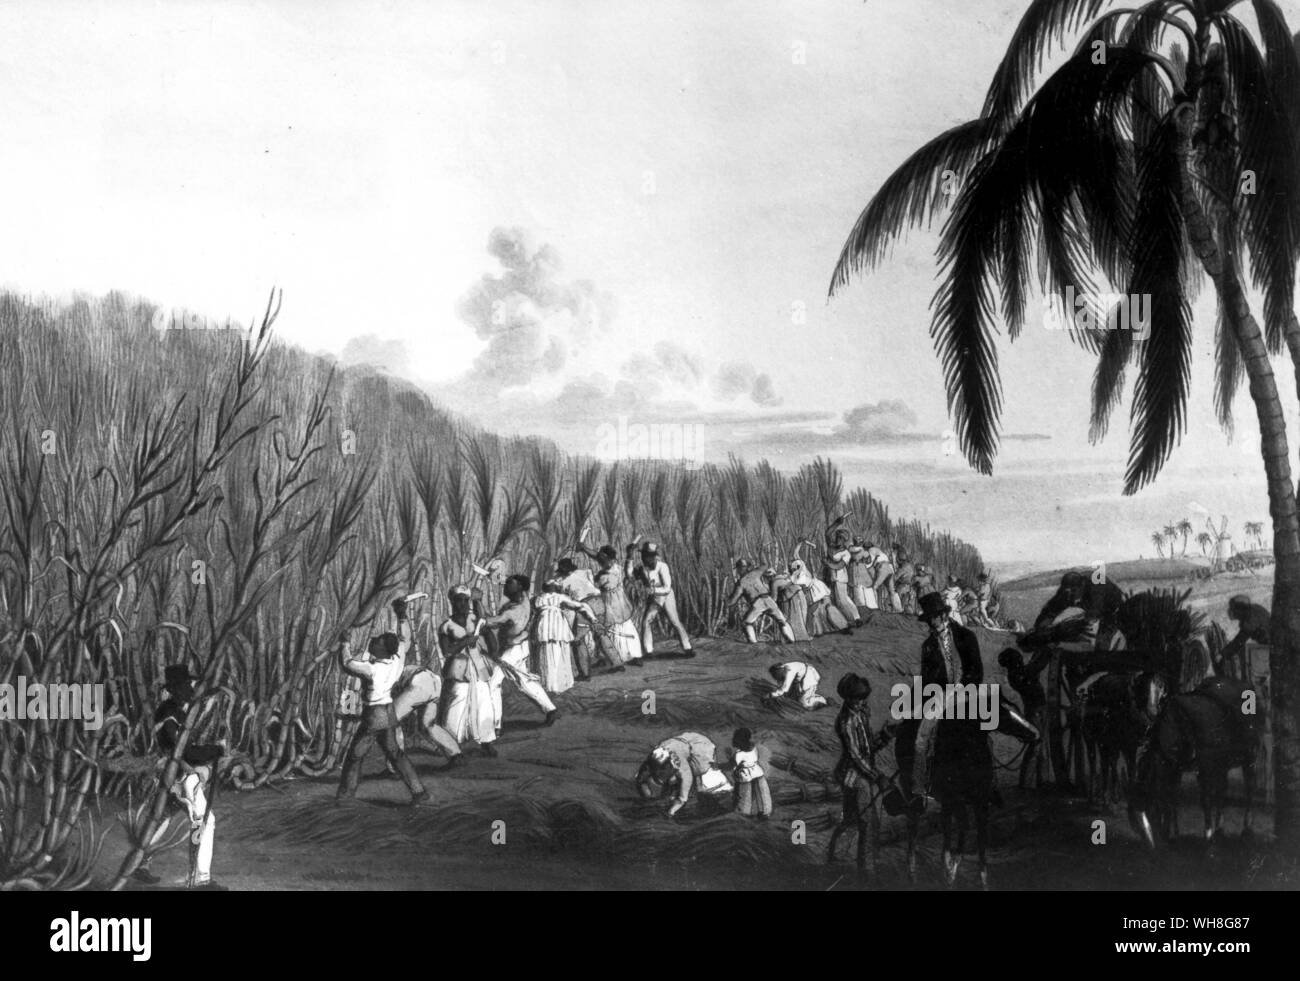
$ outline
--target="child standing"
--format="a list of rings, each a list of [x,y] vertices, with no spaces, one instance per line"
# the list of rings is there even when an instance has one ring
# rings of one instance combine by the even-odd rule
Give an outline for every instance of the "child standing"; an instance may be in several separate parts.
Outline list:
[[[755,816],[764,821],[771,815],[773,808],[770,790],[764,771],[759,760],[759,747],[755,742],[749,728],[739,728],[733,734],[731,755],[734,767],[736,810],[746,816]]]

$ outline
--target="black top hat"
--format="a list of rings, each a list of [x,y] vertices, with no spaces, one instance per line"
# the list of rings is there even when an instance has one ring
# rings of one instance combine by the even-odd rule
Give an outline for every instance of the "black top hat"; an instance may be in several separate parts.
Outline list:
[[[164,673],[164,688],[172,690],[187,684],[192,684],[196,679],[191,675],[187,666],[183,664],[174,664],[165,666]]]
[[[940,593],[932,592],[921,597],[918,619],[922,621],[927,621],[938,615],[952,612],[949,604],[945,602]]]
[[[842,677],[837,684],[836,692],[845,702],[868,697],[872,690],[869,680],[855,673],[850,672]]]

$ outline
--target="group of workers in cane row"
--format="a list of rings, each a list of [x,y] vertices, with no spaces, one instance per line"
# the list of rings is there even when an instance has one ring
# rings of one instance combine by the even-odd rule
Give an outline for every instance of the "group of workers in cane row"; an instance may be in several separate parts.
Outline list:
[[[503,691],[508,684],[541,712],[546,727],[561,717],[553,697],[590,678],[597,666],[621,673],[656,655],[654,626],[661,618],[680,642],[672,657],[693,658],[696,650],[679,611],[672,572],[655,542],[633,542],[620,556],[613,545],[589,548],[583,534],[534,596],[529,576],[506,573],[500,560],[479,568],[475,585],[457,584],[448,591],[449,613],[436,628],[437,659],[417,651],[412,609],[426,594],[405,595],[391,602],[395,629],[372,636],[360,652],[346,639],[339,644],[338,667],[360,689],[352,692],[359,723],[344,755],[337,797],[355,797],[363,763],[376,743],[416,805],[430,796],[405,752],[402,722],[409,716],[452,768],[463,764],[463,747],[472,742],[483,756],[494,756],[503,725]],[[758,643],[757,626],[767,616],[778,626],[780,642],[795,643],[833,630],[850,631],[864,623],[863,611],[884,610],[913,614],[931,628],[922,657],[934,676],[962,685],[978,673],[979,646],[968,625],[995,628],[985,574],[971,604],[954,577],[940,590],[925,565],[914,566],[898,544],[888,553],[869,540],[855,539],[839,518],[828,530],[822,579],[811,578],[800,552],[781,574],[737,561],[731,603],[745,606],[741,619],[748,642]],[[671,794],[668,814],[677,814],[694,793],[730,794],[736,810],[763,819],[773,812],[765,748],[752,730],[742,727],[733,733],[722,764],[715,741],[700,732],[682,732],[657,743],[636,772],[636,788],[647,799]],[[889,786],[910,799],[915,783],[910,768],[922,722],[911,719],[872,733],[867,706],[871,683],[852,671],[834,685],[842,704],[835,728],[843,750],[834,774],[845,794],[845,822],[865,821],[865,807]],[[214,889],[210,872],[215,824],[209,801],[223,747],[188,745],[170,793],[192,822],[190,885]],[[1085,574],[1068,573],[1034,625],[1040,628],[1067,612],[1080,613],[1089,626],[1080,639],[1055,646],[1055,651],[1111,649],[1121,644],[1114,618],[1124,594],[1116,583],[1092,583]],[[1049,702],[1041,677],[1051,659],[1037,650],[1027,663],[1019,650],[1009,646],[998,658],[1028,724],[1051,734]],[[813,711],[827,706],[819,670],[808,659],[790,657],[767,668],[774,687],[766,697]],[[170,666],[164,680],[168,696],[154,718],[158,747],[168,754],[176,745],[194,693],[194,680],[183,666]],[[1235,596],[1228,612],[1242,627],[1223,655],[1230,659],[1245,640],[1266,637],[1269,611]],[[877,751],[893,738],[900,771],[887,779],[874,761]],[[1021,785],[1042,766],[1039,743],[1021,766]],[[143,882],[157,881],[146,863],[135,874]],[[595,570],[579,567],[582,556],[594,560]]]

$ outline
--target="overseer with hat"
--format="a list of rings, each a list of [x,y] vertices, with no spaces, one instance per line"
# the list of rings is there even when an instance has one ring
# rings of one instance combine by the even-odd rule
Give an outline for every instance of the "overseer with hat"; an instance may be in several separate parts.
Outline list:
[[[929,633],[922,644],[920,682],[922,690],[931,685],[941,686],[978,684],[983,682],[983,666],[977,638],[974,633],[951,619],[952,609],[941,594],[932,592],[921,597],[918,619],[929,626]],[[899,781],[906,795],[912,796],[915,783],[914,772],[917,738],[925,724],[930,730],[938,720],[907,717],[899,721],[895,753],[899,768]]]

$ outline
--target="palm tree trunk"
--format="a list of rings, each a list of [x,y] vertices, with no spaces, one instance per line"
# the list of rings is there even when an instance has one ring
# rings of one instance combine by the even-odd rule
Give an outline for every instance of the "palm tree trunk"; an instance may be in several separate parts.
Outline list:
[[[1275,836],[1284,849],[1300,853],[1300,620],[1300,524],[1297,519],[1296,488],[1292,478],[1283,408],[1262,332],[1251,311],[1232,256],[1225,253],[1216,240],[1209,220],[1192,190],[1189,120],[1180,139],[1182,154],[1181,208],[1192,247],[1215,286],[1221,307],[1238,340],[1258,418],[1274,533],[1276,568],[1271,627],[1270,677],[1275,789]]]

